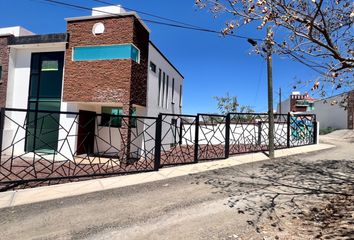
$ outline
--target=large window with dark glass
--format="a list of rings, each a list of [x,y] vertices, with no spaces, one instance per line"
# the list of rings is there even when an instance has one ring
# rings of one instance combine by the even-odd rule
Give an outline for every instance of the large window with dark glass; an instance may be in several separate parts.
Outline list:
[[[63,70],[64,52],[49,52],[47,53],[33,53],[31,59],[30,80],[28,104],[29,113],[27,118],[26,141],[26,151],[29,152],[54,153],[57,151],[59,130],[59,122],[60,114],[52,112],[60,112],[62,86]]]

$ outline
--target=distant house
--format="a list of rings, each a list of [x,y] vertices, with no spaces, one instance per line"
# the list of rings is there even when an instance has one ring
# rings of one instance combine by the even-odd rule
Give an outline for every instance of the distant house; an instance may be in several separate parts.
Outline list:
[[[150,40],[150,30],[135,12],[128,12],[119,5],[106,7],[93,8],[91,16],[67,18],[67,32],[41,35],[37,35],[21,27],[0,28],[0,107],[35,110],[45,110],[67,112],[80,112],[81,119],[91,114],[124,115],[133,115],[157,117],[159,112],[180,114],[182,110],[182,91],[184,78],[178,70],[156,46]],[[43,121],[53,133],[48,136],[47,142],[57,142],[59,125],[63,125],[67,119],[63,116],[58,114],[55,121]],[[26,136],[25,146],[16,148],[26,152],[37,151],[38,147],[32,144],[34,136]],[[15,134],[16,128],[5,124],[5,141]],[[25,116],[9,112],[14,121],[23,122]],[[118,118],[107,127],[120,127]],[[88,129],[79,129],[77,135],[84,135]],[[103,116],[100,123],[104,127],[106,123]],[[80,147],[72,146],[74,150],[80,153]],[[30,131],[36,133],[36,128]]]
[[[300,94],[300,92],[293,92],[288,99],[282,102],[281,105],[278,105],[278,113],[281,109],[281,114],[285,114],[289,112],[303,112],[316,114],[317,118],[320,124],[320,128],[323,129],[330,127],[336,129],[353,129],[354,123],[354,90],[340,94],[327,98],[318,100],[314,99],[307,94]]]

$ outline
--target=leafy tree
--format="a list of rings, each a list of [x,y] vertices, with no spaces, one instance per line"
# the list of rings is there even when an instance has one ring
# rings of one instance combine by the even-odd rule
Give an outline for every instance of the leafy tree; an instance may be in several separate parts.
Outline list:
[[[353,28],[354,16],[354,3],[350,0],[194,0],[198,7],[210,9],[213,14],[217,15],[222,13],[226,13],[230,15],[230,20],[226,22],[226,27],[220,32],[224,35],[233,34],[234,30],[242,26],[251,24],[252,23],[256,24],[258,29],[263,29],[266,25],[283,30],[287,34],[286,38],[279,41],[273,41],[274,50],[281,54],[285,54],[298,61],[306,65],[319,73],[320,79],[309,81],[313,83],[312,91],[318,91],[322,96],[326,95],[326,91],[329,86],[333,89],[339,89],[343,87],[350,89],[354,87],[354,79],[353,75],[354,67],[354,32]],[[260,54],[261,51],[256,48],[255,51]],[[256,43],[251,38],[250,43]],[[301,81],[296,85],[305,83]]]
[[[240,111],[238,112],[243,113],[255,113],[255,111],[252,106],[246,105],[242,105],[244,106],[240,106]]]
[[[230,96],[229,93],[226,93],[226,96],[222,96],[222,97],[215,96],[214,98],[217,102],[217,107],[219,110],[221,114],[225,115],[228,113],[233,112],[237,112],[237,110],[239,106],[236,96]]]
[[[238,113],[236,112],[245,113],[253,113],[255,112],[253,108],[252,107],[248,105],[244,105],[240,106],[239,104],[236,96],[230,96],[229,93],[226,93],[226,96],[220,96],[222,97],[216,96],[214,98],[217,102],[217,106],[221,114],[225,115],[229,113]]]

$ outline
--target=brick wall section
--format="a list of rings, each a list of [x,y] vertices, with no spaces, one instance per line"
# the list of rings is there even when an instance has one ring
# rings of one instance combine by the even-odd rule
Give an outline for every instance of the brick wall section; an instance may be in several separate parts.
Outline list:
[[[353,90],[348,93],[348,129],[354,129],[354,90]]]
[[[0,108],[3,107],[5,107],[6,103],[7,82],[8,78],[8,73],[9,53],[9,48],[7,44],[9,36],[0,36],[0,66],[2,66],[2,76],[0,80]]]
[[[140,50],[140,64],[133,61],[132,64],[132,77],[131,81],[132,85],[131,92],[131,100],[133,104],[141,105],[146,107],[147,95],[147,89],[148,67],[148,62],[149,40],[149,33],[145,29],[139,22],[136,18],[134,21],[134,29],[133,42]]]
[[[127,114],[132,104],[146,106],[147,77],[148,61],[148,50],[149,34],[134,16],[127,16],[123,17],[113,17],[98,19],[94,19],[75,21],[69,21],[67,27],[67,31],[70,35],[65,60],[65,70],[63,100],[70,102],[98,102],[123,103],[123,111]],[[140,65],[131,60],[120,60],[82,61],[72,62],[72,48],[80,46],[120,44],[132,43],[140,49]],[[92,33],[92,26],[98,22],[102,22],[105,26],[105,31],[102,35],[94,36]]]
[[[304,95],[290,95],[290,111],[293,112],[306,112],[307,108],[306,106],[296,106],[297,99],[298,100],[302,100],[304,99]]]

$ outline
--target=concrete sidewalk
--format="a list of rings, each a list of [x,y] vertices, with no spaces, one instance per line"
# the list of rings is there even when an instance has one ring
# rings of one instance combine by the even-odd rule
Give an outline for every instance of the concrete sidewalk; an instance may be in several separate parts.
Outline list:
[[[162,180],[217,169],[270,159],[265,154],[261,153],[254,153],[252,154],[247,154],[234,156],[224,160],[218,160],[186,165],[171,167],[167,168],[163,168],[158,171],[106,178],[77,182],[56,185],[6,192],[0,193],[0,208],[10,207],[15,206],[62,198],[111,189]],[[319,144],[317,145],[312,145],[287,149],[276,150],[275,157],[282,157],[332,148],[336,146],[325,144]]]

